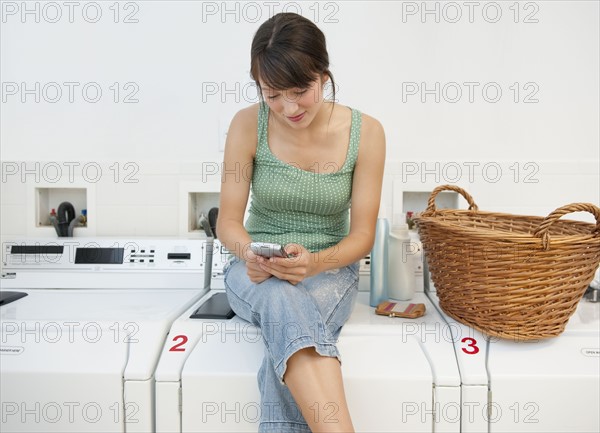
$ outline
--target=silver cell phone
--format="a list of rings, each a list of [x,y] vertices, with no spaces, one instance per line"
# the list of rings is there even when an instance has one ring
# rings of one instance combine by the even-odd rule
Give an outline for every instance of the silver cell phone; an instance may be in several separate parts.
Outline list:
[[[269,258],[272,257],[283,257],[287,259],[288,255],[285,251],[283,246],[279,244],[274,243],[262,242],[252,242],[250,245],[250,249],[257,255]]]

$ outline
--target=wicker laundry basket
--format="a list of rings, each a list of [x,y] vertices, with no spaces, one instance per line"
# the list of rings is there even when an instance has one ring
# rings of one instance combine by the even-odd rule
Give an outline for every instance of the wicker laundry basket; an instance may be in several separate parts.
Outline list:
[[[435,189],[430,196],[427,209],[416,220],[432,279],[435,285],[442,309],[451,317],[490,336],[518,340],[543,339],[561,334],[592,279],[600,261],[600,208],[590,203],[574,203],[557,209],[545,218],[479,211],[471,196],[458,186],[444,185]],[[459,192],[469,202],[469,210],[436,210],[435,199],[442,190]],[[580,211],[590,212],[596,219],[596,224],[570,220],[558,220],[562,215]]]

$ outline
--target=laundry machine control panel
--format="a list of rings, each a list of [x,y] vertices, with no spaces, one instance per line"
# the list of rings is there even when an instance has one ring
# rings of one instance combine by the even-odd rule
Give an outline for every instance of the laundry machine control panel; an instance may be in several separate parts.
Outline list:
[[[41,284],[45,286],[68,288],[97,288],[101,287],[118,288],[203,287],[210,287],[210,280],[221,275],[228,254],[219,243],[211,238],[106,238],[97,237],[93,238],[3,238],[1,247],[2,255],[2,288],[13,286],[12,281],[17,280],[21,282],[17,286],[34,288]],[[143,272],[144,278],[140,278]]]
[[[209,255],[206,263],[206,267],[211,269],[210,276],[211,281],[209,286],[213,289],[222,290],[225,288],[224,281],[224,270],[227,263],[233,256],[220,242],[219,240],[215,239],[213,243],[209,248],[213,255]]]

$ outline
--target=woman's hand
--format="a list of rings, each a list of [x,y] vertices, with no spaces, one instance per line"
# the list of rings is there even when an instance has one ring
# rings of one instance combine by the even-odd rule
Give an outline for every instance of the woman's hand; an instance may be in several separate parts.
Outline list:
[[[252,282],[259,284],[272,276],[272,274],[264,270],[261,266],[260,259],[264,259],[262,257],[258,256],[248,249],[246,253],[246,262],[247,274]]]
[[[290,257],[286,258],[274,257],[268,258],[257,256],[257,262],[261,270],[282,280],[286,280],[295,286],[304,279],[313,275],[313,267],[314,263],[310,252],[300,244],[291,243],[286,245],[284,249]]]

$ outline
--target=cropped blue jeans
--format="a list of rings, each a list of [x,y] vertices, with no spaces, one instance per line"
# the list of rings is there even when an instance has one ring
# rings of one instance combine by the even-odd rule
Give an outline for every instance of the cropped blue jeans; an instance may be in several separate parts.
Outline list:
[[[265,348],[265,355],[257,376],[261,400],[260,432],[290,432],[297,433],[311,432],[283,379],[288,360],[294,353],[304,348],[313,347],[321,355],[342,359],[336,345],[341,328],[352,312],[358,291],[359,263],[328,271],[305,279],[297,285],[272,277],[258,284],[251,282],[248,276],[245,261],[235,258],[225,268],[225,286],[230,305],[237,315],[260,328]]]

